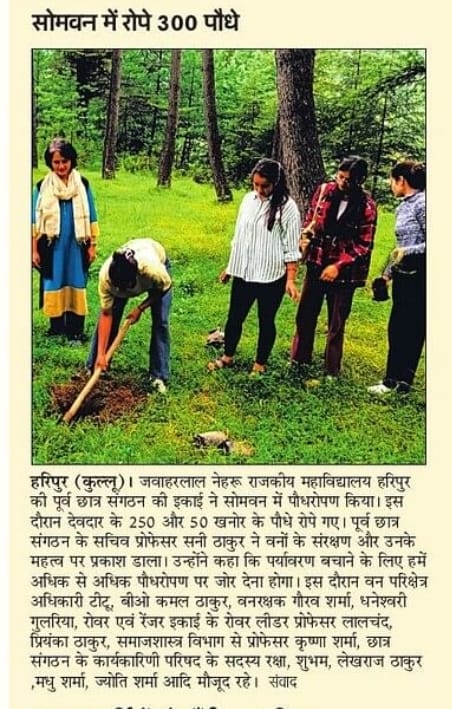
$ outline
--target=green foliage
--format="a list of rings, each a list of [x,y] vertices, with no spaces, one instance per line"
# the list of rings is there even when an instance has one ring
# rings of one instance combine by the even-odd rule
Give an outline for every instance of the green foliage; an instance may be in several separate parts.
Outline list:
[[[155,169],[155,161],[147,155],[138,155],[133,154],[129,155],[124,155],[120,161],[119,168],[131,173],[144,172],[148,172],[152,169]]]
[[[238,52],[234,49],[215,52],[215,60],[217,99],[221,131],[223,138],[222,149],[225,162],[228,167],[228,178],[235,184],[240,184],[249,174],[256,161],[263,155],[270,155],[277,112],[277,102],[275,76],[275,61],[273,51],[263,50],[245,50]]]
[[[387,179],[390,166],[400,158],[409,157],[425,159],[425,55],[424,51],[407,49],[375,50],[356,49],[352,50],[318,50],[316,55],[315,91],[318,124],[321,146],[328,172],[332,173],[335,169],[337,159],[348,153],[359,153],[369,159],[373,193],[380,202],[388,198]]]
[[[76,107],[77,101],[77,91],[76,82],[70,67],[65,63],[59,64],[59,55],[51,50],[33,51],[33,75],[34,97],[38,124],[37,139],[38,154],[41,158],[49,141],[56,135],[62,135],[72,141],[76,134],[79,117]]]
[[[398,158],[410,156],[422,159],[425,154],[425,57],[423,51],[411,49],[322,49],[316,51],[314,92],[322,154],[329,175],[334,171],[338,159],[347,153],[357,152],[370,159],[372,188],[379,200],[387,198],[386,180],[390,165]],[[56,133],[62,133],[76,144],[84,163],[96,168],[101,165],[108,93],[108,78],[110,55],[108,50],[39,50],[33,52],[34,82],[37,128],[38,154],[42,156],[46,143]],[[216,100],[224,163],[228,181],[238,187],[244,185],[251,168],[260,156],[271,155],[278,107],[274,50],[216,49],[215,55]],[[167,112],[169,73],[171,50],[157,49],[123,49],[118,146],[118,164],[128,170],[156,169],[163,146]],[[180,114],[176,143],[175,168],[183,174],[196,176],[199,182],[211,180],[204,120],[200,49],[186,49],[182,52]]]
[[[372,401],[365,387],[379,380],[385,367],[386,331],[390,303],[373,303],[369,287],[357,291],[346,335],[343,376],[335,386],[322,385],[315,389],[306,388],[300,376],[288,366],[288,354],[294,329],[295,305],[285,297],[277,318],[278,336],[266,376],[254,380],[248,376],[256,347],[257,321],[254,309],[246,322],[234,369],[208,373],[206,364],[216,353],[205,346],[207,331],[224,324],[229,298],[229,286],[218,283],[218,274],[226,264],[237,210],[242,192],[235,193],[233,204],[217,204],[212,186],[196,184],[188,178],[175,178],[171,191],[155,188],[155,175],[120,173],[115,181],[102,181],[95,173],[83,170],[95,192],[101,230],[98,259],[92,269],[88,285],[89,312],[86,330],[92,334],[97,316],[97,274],[103,260],[119,245],[131,237],[150,236],[163,242],[171,258],[174,281],[174,296],[171,323],[172,334],[171,383],[166,397],[150,393],[146,403],[111,423],[100,425],[86,418],[65,426],[52,402],[51,385],[67,383],[83,368],[89,345],[76,349],[44,337],[48,321],[38,310],[38,277],[33,274],[33,462],[39,464],[252,464],[422,464],[425,460],[425,418],[424,361],[420,366],[415,389],[409,396],[391,401]],[[147,387],[148,314],[129,331],[112,364],[112,375],[118,383],[132,376],[141,387]],[[380,214],[371,275],[379,274],[394,243],[392,212]],[[196,450],[191,441],[194,433],[216,429],[227,431],[233,441],[241,444],[228,457],[215,449]],[[312,376],[322,376],[325,316],[322,312],[318,330]],[[34,183],[43,172],[35,171]]]

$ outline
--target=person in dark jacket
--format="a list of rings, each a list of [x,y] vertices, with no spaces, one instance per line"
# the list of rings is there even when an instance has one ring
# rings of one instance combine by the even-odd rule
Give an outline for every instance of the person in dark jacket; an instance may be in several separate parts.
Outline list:
[[[359,156],[349,156],[341,161],[334,181],[323,183],[316,189],[304,221],[300,242],[303,260],[306,264],[306,272],[296,319],[297,329],[292,348],[292,361],[301,365],[311,365],[318,317],[325,299],[327,304],[328,326],[324,356],[324,367],[327,378],[331,380],[339,375],[342,361],[345,325],[351,310],[355,289],[364,285],[367,278],[377,219],[376,203],[363,188],[367,173],[367,162]]]

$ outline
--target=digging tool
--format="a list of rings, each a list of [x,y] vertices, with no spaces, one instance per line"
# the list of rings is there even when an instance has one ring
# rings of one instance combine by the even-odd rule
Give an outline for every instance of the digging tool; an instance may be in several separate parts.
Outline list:
[[[80,408],[86,398],[96,385],[103,371],[100,367],[97,367],[71,406],[62,418],[65,423],[69,423],[74,417]],[[106,353],[106,359],[108,365],[114,353],[118,348],[125,336],[132,323],[130,319],[126,318],[119,330],[115,338]]]

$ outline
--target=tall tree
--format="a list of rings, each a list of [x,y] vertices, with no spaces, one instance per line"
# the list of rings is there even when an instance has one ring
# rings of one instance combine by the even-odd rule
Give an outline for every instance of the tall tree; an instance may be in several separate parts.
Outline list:
[[[356,96],[358,89],[360,77],[361,63],[361,58],[362,50],[358,48],[356,56],[356,66],[354,79],[353,84],[353,92],[354,96],[351,107],[350,116],[350,121],[348,135],[348,140],[347,153],[351,153],[352,151],[355,118],[356,116],[356,107],[357,101]]]
[[[191,167],[193,147],[202,142],[199,138],[204,135],[203,105],[202,98],[202,88],[199,81],[201,59],[197,50],[186,50],[184,53],[184,68],[183,77],[185,80],[182,92],[182,103],[179,120],[178,132],[180,136],[182,145],[178,157],[178,167],[183,170],[187,170]]]
[[[80,104],[86,109],[90,102],[106,92],[109,81],[109,69],[110,51],[103,49],[72,49],[68,50],[63,50],[62,55],[67,63],[71,68],[74,74],[78,89],[79,99]]]
[[[111,59],[111,68],[109,98],[107,106],[107,119],[103,154],[102,177],[105,179],[110,179],[115,177],[116,160],[116,149],[118,133],[121,77],[121,49],[113,49]]]
[[[160,156],[160,151],[164,133],[162,117],[166,117],[167,107],[167,85],[166,76],[169,72],[169,63],[166,58],[170,56],[168,50],[158,50],[145,49],[141,50],[123,50],[121,75],[122,79],[120,114],[120,125],[118,141],[118,151],[131,158],[129,165],[137,159],[136,165],[141,164],[144,169],[148,169],[156,156]]]
[[[158,50],[156,55],[155,82],[154,95],[155,97],[152,109],[152,115],[150,135],[150,142],[152,145],[157,131],[157,127],[160,110],[159,104],[160,102],[160,95],[162,84],[161,70],[164,64],[164,60],[165,54],[164,50]]]
[[[180,84],[181,60],[182,50],[173,48],[171,57],[170,80],[167,119],[164,146],[161,154],[158,174],[157,185],[169,187],[171,183],[171,174],[174,161],[176,136],[178,121],[180,94]]]
[[[388,91],[386,90],[383,96],[383,105],[381,113],[381,119],[379,129],[379,133],[373,168],[373,174],[371,191],[374,195],[376,189],[379,169],[382,159],[383,149],[388,108]]]
[[[390,89],[386,86],[383,91],[383,103],[381,111],[381,116],[378,134],[378,140],[377,147],[374,159],[374,166],[372,184],[372,193],[374,193],[376,189],[379,169],[382,159],[384,145],[386,125],[388,111],[389,93]],[[392,62],[394,50],[391,50],[390,58],[391,64],[391,70],[392,68]]]
[[[276,51],[277,80],[279,104],[279,126],[282,161],[286,170],[291,193],[301,210],[304,211],[315,186],[324,179],[324,170],[317,129],[313,91],[315,51],[310,49],[282,49]]]
[[[205,117],[209,156],[217,198],[221,202],[232,200],[232,194],[227,182],[223,161],[221,147],[221,140],[218,127],[218,123],[216,103],[215,82],[214,53],[212,49],[204,49],[202,52],[202,67]]]

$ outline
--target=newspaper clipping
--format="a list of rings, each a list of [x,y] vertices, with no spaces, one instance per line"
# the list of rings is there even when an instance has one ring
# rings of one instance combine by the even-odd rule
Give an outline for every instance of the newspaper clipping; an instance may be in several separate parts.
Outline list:
[[[10,240],[11,385],[10,526],[10,708],[33,709],[300,709],[450,706],[448,680],[449,580],[448,378],[445,358],[450,349],[443,257],[440,189],[447,187],[445,147],[450,100],[443,77],[447,57],[440,13],[416,3],[406,6],[321,3],[317,5],[230,3],[26,2],[10,5],[11,217]]]

